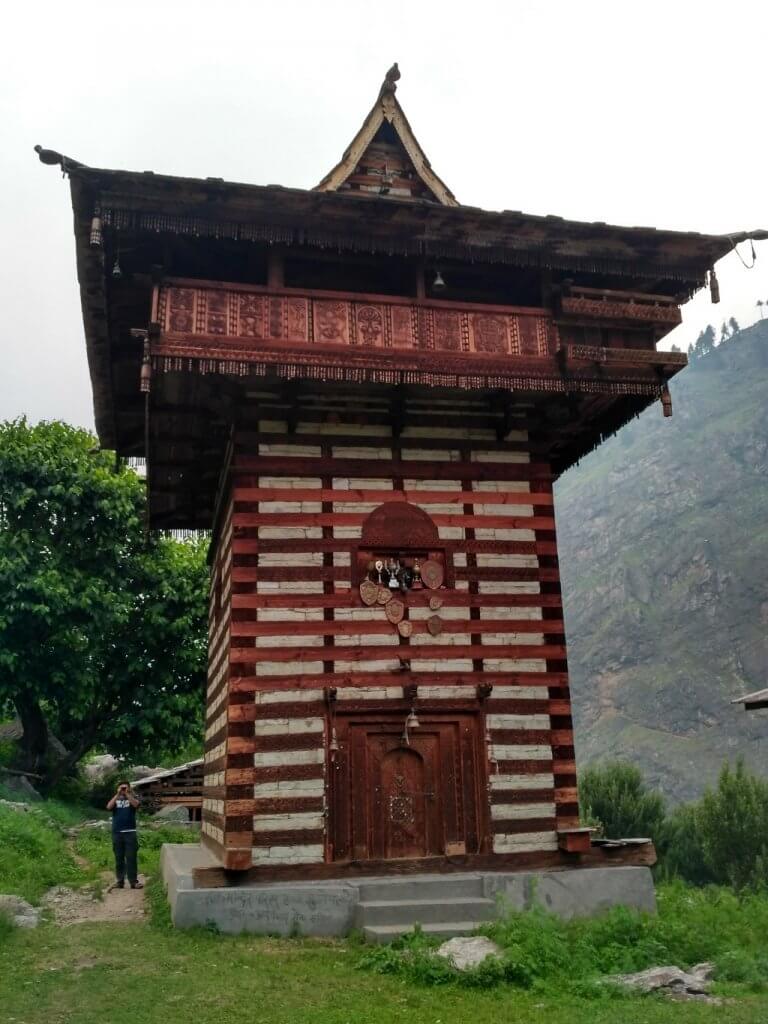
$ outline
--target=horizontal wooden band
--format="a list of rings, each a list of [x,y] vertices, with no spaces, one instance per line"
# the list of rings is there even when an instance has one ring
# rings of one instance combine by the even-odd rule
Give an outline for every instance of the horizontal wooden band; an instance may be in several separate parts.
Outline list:
[[[325,840],[325,834],[323,829],[298,829],[288,830],[263,832],[259,831],[253,833],[253,847],[266,847],[275,846],[288,847],[302,845],[323,845]]]
[[[419,686],[450,685],[465,685],[472,688],[485,683],[496,686],[539,686],[543,688],[542,698],[548,688],[564,686],[568,683],[567,673],[556,671],[514,672],[468,671],[456,672],[423,672],[413,673],[372,671],[352,673],[346,671],[335,673],[315,673],[294,677],[287,677],[283,675],[251,675],[233,676],[229,682],[230,693],[246,693],[268,691],[317,689],[325,686],[340,687],[401,686],[411,684]],[[490,704],[497,701],[492,691],[488,700]]]
[[[257,527],[306,528],[328,526],[361,527],[368,517],[368,513],[340,512],[236,512],[233,516],[234,527]],[[429,516],[437,526],[472,528],[541,530],[554,530],[555,520],[550,517],[491,514],[485,515],[442,513],[434,513]]]
[[[234,642],[241,637],[302,636],[390,635],[396,632],[395,627],[386,619],[383,607],[380,611],[381,618],[370,621],[294,621],[268,622],[247,620],[232,622],[231,633]],[[557,619],[511,619],[506,618],[475,620],[465,619],[442,619],[442,634],[471,634],[524,633],[560,635],[564,633],[564,623]],[[411,620],[414,635],[431,635],[425,621]]]
[[[285,488],[277,487],[247,487],[236,484],[232,493],[235,503],[248,502],[278,501],[283,502],[309,501],[347,503],[369,503],[378,505],[390,502],[406,502],[414,504],[483,504],[525,506],[553,506],[554,500],[552,493],[536,491],[431,490],[407,489],[378,490],[361,488],[339,489],[317,487]],[[403,476],[408,466],[398,465],[397,472]]]
[[[318,608],[339,608],[360,607],[359,593],[351,590],[346,593],[309,595],[295,594],[260,594],[249,592],[234,592],[231,599],[233,608],[288,608],[295,609]],[[449,607],[487,607],[562,608],[561,594],[474,594],[464,591],[440,592]],[[412,607],[427,607],[435,592],[426,590],[408,592],[408,604]]]
[[[238,454],[234,458],[233,473],[246,472],[263,476],[293,478],[297,477],[366,478],[393,479],[393,459],[356,459],[336,457],[244,455]],[[456,479],[477,481],[496,480],[511,481],[550,480],[554,477],[548,463],[521,463],[474,461],[469,462],[404,460],[396,463],[397,474],[411,479],[446,480]]]
[[[494,659],[527,660],[564,659],[567,651],[563,645],[448,645],[436,644],[415,646],[363,646],[308,648],[303,647],[281,648],[231,647],[230,658],[232,663],[254,664],[261,662],[285,663],[290,662],[343,661],[347,662],[370,661],[386,661],[401,657],[411,661],[424,660]]]
[[[545,818],[533,818],[521,820],[515,819],[510,820],[496,819],[491,820],[491,831],[493,835],[506,834],[518,834],[556,831],[556,817],[547,817]]]

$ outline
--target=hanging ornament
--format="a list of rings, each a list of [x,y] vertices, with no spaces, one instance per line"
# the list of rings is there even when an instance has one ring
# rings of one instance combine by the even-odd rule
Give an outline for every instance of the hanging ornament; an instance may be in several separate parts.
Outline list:
[[[427,621],[427,628],[430,634],[435,637],[441,634],[443,630],[443,620],[437,615],[432,615]]]
[[[709,272],[709,284],[712,304],[716,304],[720,302],[720,294],[719,285],[715,270],[713,267]]]
[[[671,394],[670,394],[668,386],[665,384],[662,389],[661,394],[661,401],[664,417],[670,417],[673,415]]]
[[[94,208],[94,212],[91,223],[89,242],[91,248],[101,248],[103,240],[100,206],[97,203]]]
[[[407,638],[411,636],[413,631],[413,624],[408,620],[402,620],[397,625],[398,632],[400,636]]]
[[[443,567],[437,560],[429,559],[424,561],[420,568],[420,572],[421,578],[426,586],[430,589],[437,589],[442,585],[444,578],[444,572]]]
[[[429,607],[432,611],[436,611],[440,609],[443,604],[443,599],[435,595],[430,597],[429,602]]]
[[[404,616],[405,610],[405,604],[398,598],[393,598],[385,605],[385,613],[388,620],[395,625],[401,622]]]
[[[360,584],[360,596],[363,603],[368,606],[376,604],[379,592],[379,588],[377,584],[371,580],[367,579]]]

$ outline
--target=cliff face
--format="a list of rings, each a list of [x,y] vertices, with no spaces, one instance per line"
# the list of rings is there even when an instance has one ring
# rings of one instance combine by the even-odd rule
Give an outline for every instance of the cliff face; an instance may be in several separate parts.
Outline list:
[[[557,485],[557,515],[578,751],[581,764],[603,757],[624,757],[637,763],[648,779],[674,799],[694,798],[716,777],[723,759],[743,754],[751,768],[768,773],[768,712],[747,713],[729,699],[768,685],[768,319],[746,329],[678,375],[671,386],[675,416],[665,420],[657,404],[567,473]]]

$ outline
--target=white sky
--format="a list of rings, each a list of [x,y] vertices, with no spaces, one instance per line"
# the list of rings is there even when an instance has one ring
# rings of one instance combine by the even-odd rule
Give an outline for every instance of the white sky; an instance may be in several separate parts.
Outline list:
[[[766,72],[768,5],[763,1],[569,2],[351,2],[298,0],[275,3],[188,0],[28,2],[4,7],[4,53],[0,68],[0,189],[2,338],[0,417],[60,418],[92,426],[91,398],[77,288],[68,186],[54,168],[40,166],[31,147],[38,142],[90,165],[310,188],[337,161],[375,99],[384,71],[397,59],[403,74],[397,94],[433,166],[462,202],[490,209],[514,209],[569,218],[720,233],[768,226]],[[684,310],[685,323],[665,342],[686,347],[704,325],[735,315],[744,326],[756,319],[756,299],[768,300],[768,243],[760,244],[756,269],[747,272],[733,254],[718,265],[722,302],[715,308],[703,292]]]

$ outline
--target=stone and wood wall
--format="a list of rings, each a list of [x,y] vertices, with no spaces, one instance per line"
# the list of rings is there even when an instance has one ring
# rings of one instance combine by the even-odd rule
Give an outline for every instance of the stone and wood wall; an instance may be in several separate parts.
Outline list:
[[[221,490],[212,573],[203,840],[227,868],[263,868],[263,877],[334,872],[334,865],[401,863],[506,859],[528,864],[558,856],[558,832],[579,824],[550,468],[529,436],[525,405],[515,408],[506,440],[498,441],[481,398],[408,400],[399,426],[387,401],[350,391],[292,394],[299,421],[290,421],[275,394],[253,392],[254,417],[236,430]],[[397,549],[438,560],[445,570],[443,586],[409,590],[396,616],[382,604],[365,605],[358,588],[369,560]],[[402,739],[408,715],[418,722]]]

